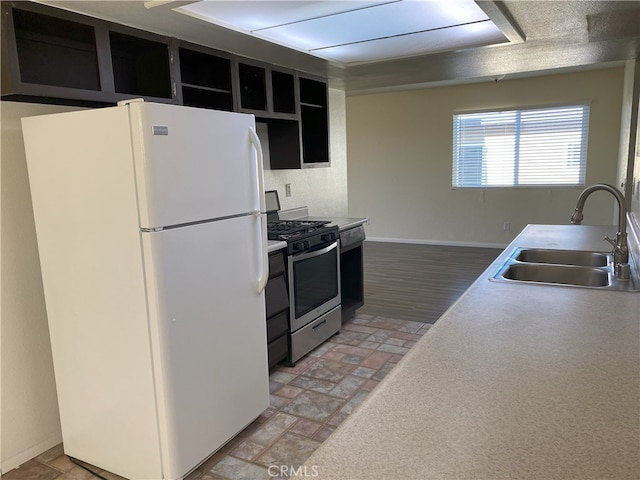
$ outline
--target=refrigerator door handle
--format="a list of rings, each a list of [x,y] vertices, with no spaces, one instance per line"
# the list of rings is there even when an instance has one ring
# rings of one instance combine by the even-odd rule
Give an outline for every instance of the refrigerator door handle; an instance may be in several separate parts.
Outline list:
[[[256,151],[256,168],[258,185],[259,207],[260,212],[265,212],[264,184],[263,163],[263,155],[262,146],[259,138],[257,134],[254,129],[249,129],[250,140],[254,147]]]
[[[258,278],[258,285],[257,289],[259,294],[265,289],[269,275],[269,266],[267,244],[267,217],[265,213],[257,212],[258,211],[252,213],[261,224],[261,251],[262,263],[261,274]]]
[[[263,156],[261,143],[257,134],[254,129],[249,129],[249,138],[256,151],[256,168],[258,185],[259,211],[254,212],[254,215],[259,218],[261,225],[261,247],[262,265],[261,274],[258,278],[258,293],[261,293],[265,288],[268,280],[269,272],[269,268],[267,244],[267,220],[265,210],[264,187],[263,162]]]

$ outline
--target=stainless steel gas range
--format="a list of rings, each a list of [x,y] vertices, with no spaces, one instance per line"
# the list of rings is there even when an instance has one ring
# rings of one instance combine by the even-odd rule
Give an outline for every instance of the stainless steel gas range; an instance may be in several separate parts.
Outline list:
[[[337,226],[329,226],[327,221],[281,220],[271,213],[267,228],[269,240],[287,241],[288,280],[290,311],[289,325],[290,345],[290,364],[294,363],[340,330],[341,324],[340,268],[339,231]],[[275,198],[277,203],[277,192],[266,192]]]

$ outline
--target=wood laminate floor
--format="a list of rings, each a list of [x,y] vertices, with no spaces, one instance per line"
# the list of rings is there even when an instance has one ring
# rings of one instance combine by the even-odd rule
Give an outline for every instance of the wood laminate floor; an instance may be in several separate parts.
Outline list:
[[[433,323],[440,317],[490,264],[501,253],[501,249],[473,247],[374,242],[366,241],[364,245],[364,285],[365,305],[357,311],[361,314],[367,314],[420,322]]]

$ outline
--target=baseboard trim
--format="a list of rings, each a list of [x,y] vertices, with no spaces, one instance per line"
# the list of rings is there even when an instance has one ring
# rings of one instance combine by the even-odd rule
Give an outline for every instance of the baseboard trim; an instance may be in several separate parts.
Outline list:
[[[3,473],[3,475],[25,463],[61,443],[62,443],[62,437],[60,433],[52,435],[45,440],[10,458],[2,460],[0,468]]]
[[[467,247],[492,248],[498,248],[502,249],[506,248],[507,244],[484,243],[474,242],[464,242],[442,241],[423,240],[377,237],[367,237],[366,241],[376,242],[391,243],[419,244],[428,245],[454,246]]]

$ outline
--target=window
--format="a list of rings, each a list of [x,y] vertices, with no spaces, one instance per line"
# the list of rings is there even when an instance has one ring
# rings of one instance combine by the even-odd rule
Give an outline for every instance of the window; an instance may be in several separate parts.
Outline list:
[[[454,188],[535,186],[584,186],[585,177],[589,105],[575,105],[560,107],[454,114],[453,175],[452,184]]]

